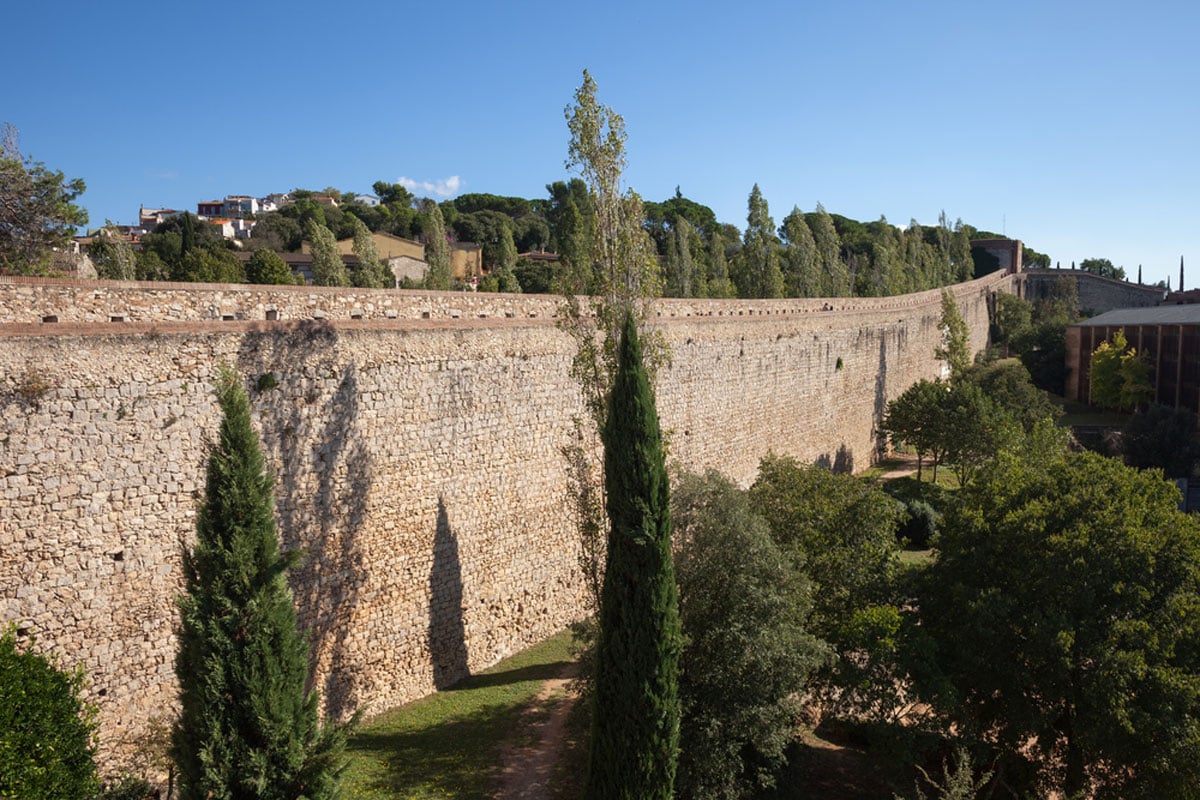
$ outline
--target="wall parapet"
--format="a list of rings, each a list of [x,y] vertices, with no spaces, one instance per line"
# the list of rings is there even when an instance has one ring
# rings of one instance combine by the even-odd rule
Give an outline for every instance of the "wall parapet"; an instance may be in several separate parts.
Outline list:
[[[0,327],[11,325],[99,324],[204,323],[310,320],[335,324],[339,322],[449,320],[555,319],[563,302],[560,296],[327,287],[86,280],[0,276]],[[654,307],[658,319],[699,317],[738,318],[819,314],[850,314],[897,311],[939,301],[941,289],[905,295],[873,298],[718,299],[659,299]],[[1011,278],[1000,274],[951,287],[958,294],[980,287],[990,288]],[[580,298],[582,308],[587,308],[586,298]]]

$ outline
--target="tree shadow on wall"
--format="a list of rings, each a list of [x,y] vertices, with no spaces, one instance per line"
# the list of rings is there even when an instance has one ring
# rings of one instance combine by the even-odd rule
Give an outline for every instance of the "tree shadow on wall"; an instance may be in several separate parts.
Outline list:
[[[289,576],[301,624],[311,638],[310,681],[322,675],[321,691],[327,716],[345,720],[358,706],[360,676],[354,668],[360,658],[349,652],[349,638],[354,630],[351,620],[367,572],[360,538],[373,482],[373,460],[355,430],[360,409],[357,372],[353,362],[345,363],[338,357],[338,335],[328,324],[314,323],[288,331],[255,331],[244,336],[237,365],[258,390],[253,396],[262,422],[264,444],[279,473],[276,477],[281,537],[286,548],[303,548],[305,556]]]
[[[430,600],[429,643],[435,687],[439,690],[446,689],[469,675],[468,659],[463,611],[463,581],[457,536],[450,525],[444,497],[439,496],[431,573],[429,578]]]
[[[852,474],[854,469],[854,459],[852,451],[847,448],[846,444],[842,443],[835,454],[831,457],[828,453],[818,456],[813,463],[819,466],[838,474]]]

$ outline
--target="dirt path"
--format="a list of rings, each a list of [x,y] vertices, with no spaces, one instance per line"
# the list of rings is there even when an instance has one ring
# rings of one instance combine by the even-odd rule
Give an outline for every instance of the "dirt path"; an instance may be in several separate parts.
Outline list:
[[[907,454],[897,454],[889,457],[890,459],[903,462],[890,469],[885,473],[879,476],[879,480],[886,482],[900,477],[915,476],[917,473],[917,459],[915,455]]]
[[[566,724],[576,698],[568,690],[569,674],[546,681],[538,695],[525,711],[517,735],[521,738],[529,737],[533,740],[527,744],[511,746],[505,751],[502,762],[502,786],[496,796],[497,800],[551,800],[549,786],[564,746]]]

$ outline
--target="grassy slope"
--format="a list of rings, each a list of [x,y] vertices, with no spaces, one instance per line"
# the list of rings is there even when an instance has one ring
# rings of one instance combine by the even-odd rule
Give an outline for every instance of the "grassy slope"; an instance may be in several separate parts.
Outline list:
[[[350,765],[346,773],[345,796],[351,800],[395,798],[490,798],[498,785],[502,746],[511,743],[524,707],[536,696],[544,681],[560,674],[570,660],[570,633],[563,633],[516,655],[448,690],[387,712],[365,723],[349,743]]]

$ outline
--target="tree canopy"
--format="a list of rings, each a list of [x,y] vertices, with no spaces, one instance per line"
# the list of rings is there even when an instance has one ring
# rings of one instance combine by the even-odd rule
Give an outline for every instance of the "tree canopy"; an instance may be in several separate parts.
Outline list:
[[[921,623],[938,644],[943,683],[929,695],[964,731],[998,750],[1000,776],[1023,791],[1062,791],[1071,797],[1090,785],[1101,798],[1197,797],[1200,770],[1200,523],[1176,510],[1177,490],[1153,473],[1141,473],[1097,454],[1083,453],[1032,466],[1017,457],[1000,457],[951,509],[943,523],[939,555],[921,580]],[[1030,772],[1037,777],[1030,785],[1018,785]]]
[[[21,153],[16,129],[6,123],[0,130],[0,274],[40,274],[50,267],[54,251],[63,251],[79,226],[87,225],[88,214],[74,202],[87,189],[83,179],[67,179],[61,171],[53,170]]]

